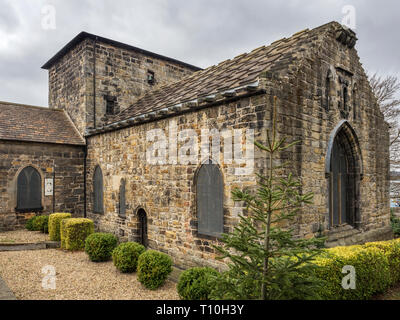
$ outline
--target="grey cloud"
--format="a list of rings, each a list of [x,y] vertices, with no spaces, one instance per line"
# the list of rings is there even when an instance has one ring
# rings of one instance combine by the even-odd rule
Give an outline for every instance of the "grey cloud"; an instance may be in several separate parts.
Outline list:
[[[11,34],[15,37],[8,48],[2,47],[0,38],[0,100],[6,100],[32,104],[47,105],[47,73],[39,67],[50,58],[79,32],[83,30],[123,42],[181,60],[202,67],[208,66],[284,37],[306,28],[312,28],[333,20],[342,22],[342,7],[347,4],[355,5],[357,22],[356,32],[359,39],[357,46],[361,60],[367,70],[384,74],[400,74],[397,50],[400,46],[398,39],[397,23],[400,4],[394,0],[388,1],[383,5],[376,1],[338,1],[328,0],[322,1],[312,0],[308,1],[292,0],[286,1],[240,0],[196,0],[192,1],[172,0],[133,1],[126,0],[110,1],[102,0],[36,1],[34,6],[30,0],[17,0],[18,6],[11,6],[9,0],[0,0],[0,34]],[[41,7],[46,4],[53,4],[56,9],[56,30],[43,30],[40,23],[41,15]]]

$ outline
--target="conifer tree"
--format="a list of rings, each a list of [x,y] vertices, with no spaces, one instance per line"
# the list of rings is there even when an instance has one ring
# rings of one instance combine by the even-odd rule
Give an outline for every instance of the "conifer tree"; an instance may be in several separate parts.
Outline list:
[[[222,246],[214,246],[220,255],[219,259],[227,259],[229,269],[214,280],[214,289],[211,296],[216,299],[312,299],[318,298],[318,290],[322,283],[315,275],[316,265],[311,262],[320,252],[320,248],[324,242],[323,238],[302,239],[293,235],[294,231],[291,227],[299,211],[304,205],[312,203],[313,193],[301,194],[300,190],[301,182],[290,174],[283,177],[282,170],[288,165],[275,166],[274,162],[281,153],[293,146],[298,142],[286,143],[286,137],[278,138],[276,123],[276,96],[274,98],[272,130],[267,130],[266,146],[256,141],[256,146],[267,154],[268,164],[266,175],[257,174],[258,178],[256,192],[236,189],[232,192],[233,200],[244,203],[246,208],[245,214],[239,215],[239,223],[235,226],[233,231],[222,236]]]

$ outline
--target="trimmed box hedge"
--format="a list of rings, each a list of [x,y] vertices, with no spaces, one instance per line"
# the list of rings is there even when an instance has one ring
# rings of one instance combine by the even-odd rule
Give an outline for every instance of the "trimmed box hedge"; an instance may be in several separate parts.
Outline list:
[[[85,247],[85,241],[88,236],[94,232],[94,224],[92,220],[84,218],[71,218],[67,219],[63,219],[61,222],[61,248],[73,251],[78,250],[83,250]]]
[[[48,228],[49,236],[51,241],[60,241],[61,239],[60,230],[60,226],[61,220],[71,218],[71,213],[55,213],[49,215]]]

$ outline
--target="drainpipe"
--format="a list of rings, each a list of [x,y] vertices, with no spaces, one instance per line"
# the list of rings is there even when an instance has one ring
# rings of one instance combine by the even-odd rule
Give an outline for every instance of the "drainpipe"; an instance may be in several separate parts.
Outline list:
[[[87,216],[87,189],[86,185],[87,183],[86,179],[87,173],[87,146],[88,140],[87,142],[87,137],[85,137],[84,155],[84,218],[88,217]]]
[[[55,194],[56,188],[56,182],[55,184],[56,179],[56,175],[55,171],[56,171],[55,161],[53,159],[53,213],[55,213],[55,208],[56,198]]]

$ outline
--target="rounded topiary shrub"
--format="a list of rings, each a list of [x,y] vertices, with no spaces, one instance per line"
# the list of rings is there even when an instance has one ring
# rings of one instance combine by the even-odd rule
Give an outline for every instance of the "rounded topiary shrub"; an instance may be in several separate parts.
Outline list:
[[[112,253],[113,262],[116,268],[120,271],[124,273],[131,273],[136,271],[139,257],[145,251],[145,247],[139,243],[133,242],[127,242],[125,243],[121,243]]]
[[[151,250],[147,250],[139,256],[138,263],[138,279],[146,288],[154,290],[158,288],[164,284],[168,276],[172,271],[172,259],[166,254],[157,251]]]
[[[34,222],[37,217],[38,216],[34,216],[30,218],[26,221],[25,228],[30,231],[35,231],[34,226]]]
[[[99,262],[106,261],[110,260],[113,251],[116,247],[118,243],[118,239],[112,234],[108,233],[93,233],[88,236],[85,241],[85,251],[88,255],[90,260],[94,262]]]
[[[49,236],[51,241],[59,241],[61,240],[60,229],[60,224],[63,219],[67,219],[72,217],[70,213],[55,213],[49,215],[49,219],[48,226]]]
[[[74,251],[77,250],[83,250],[85,247],[85,241],[88,236],[94,232],[94,224],[92,220],[84,218],[70,218],[68,219],[63,219],[61,225],[61,247],[65,249]]]
[[[210,281],[213,276],[215,277],[219,275],[218,271],[212,268],[206,267],[196,267],[183,271],[180,276],[177,286],[177,290],[179,295],[181,299],[186,300],[209,300],[209,295],[211,292],[212,286],[210,285]]]
[[[43,216],[36,216],[32,223],[33,225],[33,229],[36,231],[40,231],[43,233],[48,233],[48,225],[49,217],[45,215],[41,215]]]

